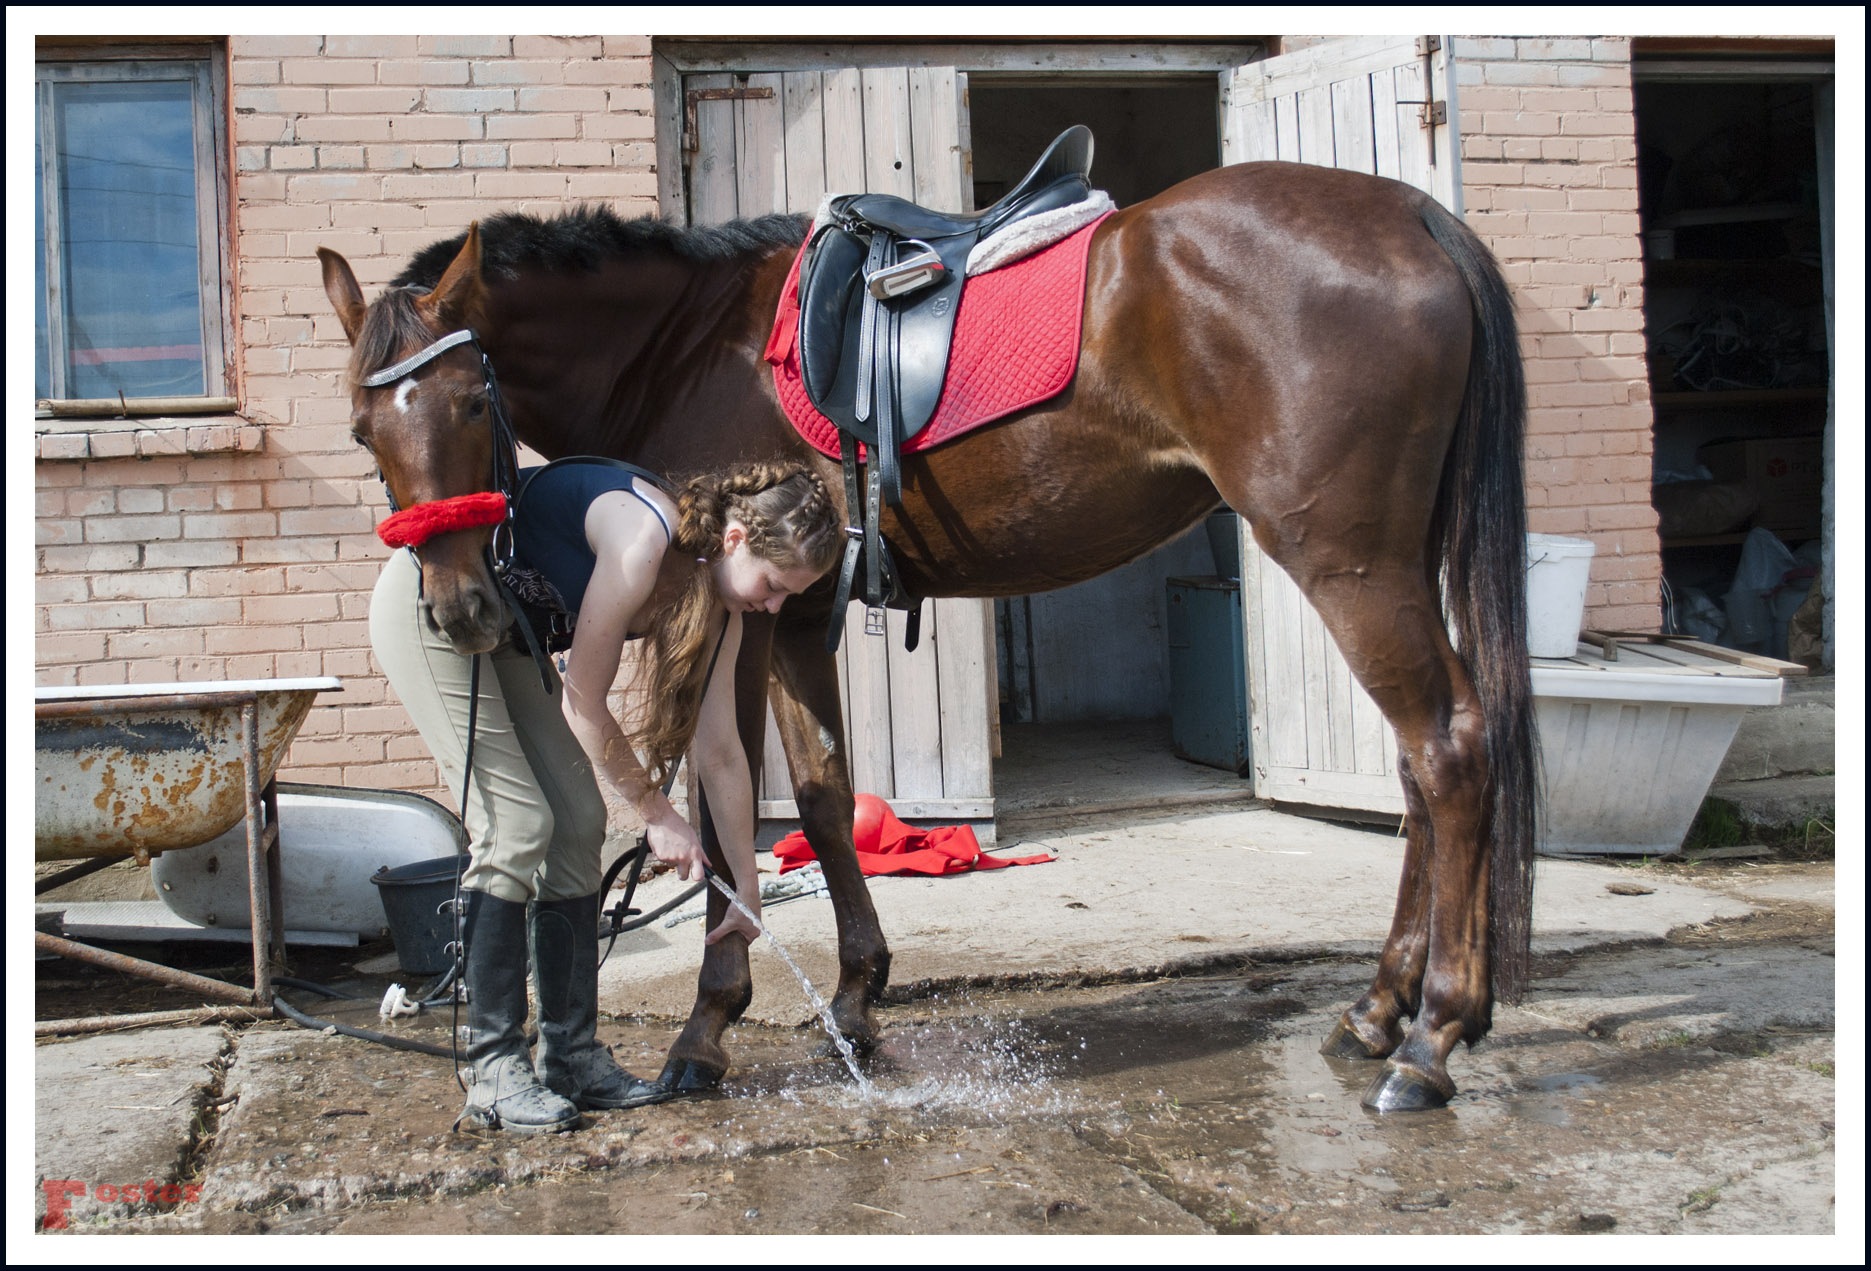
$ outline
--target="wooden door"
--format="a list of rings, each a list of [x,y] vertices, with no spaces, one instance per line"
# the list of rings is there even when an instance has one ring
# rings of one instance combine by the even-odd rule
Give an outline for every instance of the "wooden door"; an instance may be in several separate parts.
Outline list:
[[[1448,74],[1447,37],[1372,36],[1341,39],[1236,68],[1222,75],[1224,163],[1287,160],[1366,171],[1417,185],[1460,214],[1452,82]],[[1250,744],[1255,795],[1279,802],[1400,815],[1403,811],[1394,732],[1354,678],[1317,614],[1282,570],[1263,554],[1243,528],[1243,597],[1250,708]]]
[[[899,67],[684,76],[684,107],[693,102],[693,135],[684,137],[690,223],[715,223],[777,211],[813,214],[825,193],[885,192],[949,211],[971,207],[964,76],[952,68]],[[920,642],[913,654],[903,650],[905,614],[889,611],[886,636],[866,636],[862,606],[851,606],[838,659],[854,789],[887,798],[902,818],[978,823],[991,837],[993,728],[997,703],[991,602],[971,599],[925,601]],[[771,714],[758,808],[762,822],[796,822],[791,782]]]

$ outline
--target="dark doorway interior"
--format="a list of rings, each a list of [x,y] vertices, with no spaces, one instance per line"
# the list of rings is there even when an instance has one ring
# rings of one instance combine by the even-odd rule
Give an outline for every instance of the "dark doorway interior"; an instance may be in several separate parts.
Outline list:
[[[1737,82],[1639,82],[1635,92],[1641,215],[1645,241],[1646,343],[1655,416],[1654,475],[1666,588],[1666,619],[1671,629],[1709,641],[1782,658],[1801,654],[1789,646],[1789,623],[1813,587],[1821,561],[1822,493],[1830,363],[1823,282],[1824,224],[1814,84],[1809,80]],[[1770,575],[1771,599],[1761,602],[1750,579]]]
[[[1111,745],[1130,748],[1153,775],[1152,788],[1159,797],[1176,799],[1176,773],[1183,773],[1191,797],[1239,796],[1245,785],[1228,774],[1171,759],[1167,587],[1169,578],[1218,574],[1208,535],[1198,526],[1187,535],[1110,574],[1070,588],[995,603],[1004,763],[996,773],[997,798],[1011,810],[1042,803],[1070,785],[1062,771],[1046,777],[1047,763],[1069,769],[1091,762],[1088,739],[1107,733],[1098,761],[1109,765]],[[1211,75],[1110,79],[999,79],[978,73],[969,79],[969,114],[976,207],[987,206],[1019,180],[1050,141],[1072,124],[1085,124],[1095,135],[1093,182],[1123,208],[1217,165],[1221,151],[1217,80]]]

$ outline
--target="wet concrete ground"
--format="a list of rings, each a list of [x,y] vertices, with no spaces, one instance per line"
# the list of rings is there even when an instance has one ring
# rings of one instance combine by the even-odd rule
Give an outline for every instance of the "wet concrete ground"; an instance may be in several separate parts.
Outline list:
[[[450,1133],[460,1098],[445,1061],[271,1022],[41,1043],[39,1178],[123,1175],[200,1188],[194,1200],[77,1205],[70,1234],[837,1235],[1668,1235],[1722,1237],[1707,1260],[1833,1260],[1840,1236],[1862,1253],[1862,1094],[1835,1076],[1833,865],[1764,865],[1706,869],[1543,863],[1538,977],[1525,1004],[1499,1009],[1491,1039],[1451,1061],[1461,1094],[1442,1112],[1378,1118],[1357,1103],[1376,1066],[1324,1060],[1317,1045],[1372,974],[1364,928],[1282,893],[1256,890],[1252,926],[1286,932],[1271,943],[1190,947],[1178,937],[1216,931],[1242,901],[1222,887],[1195,898],[1180,876],[1153,945],[1116,923],[1106,945],[1015,953],[1050,937],[1039,902],[1078,922],[1099,870],[1046,865],[962,879],[924,919],[964,929],[966,957],[923,960],[907,916],[890,923],[899,962],[866,1097],[822,1044],[776,961],[757,962],[757,1009],[727,1037],[735,1069],[718,1097],[591,1116],[577,1133],[531,1138]],[[635,1072],[657,1071],[676,1021],[655,1013],[608,1019],[600,1033]],[[1254,842],[1239,813],[1183,820],[1160,832],[1152,867],[1176,868],[1175,836]],[[1360,838],[1318,845],[1358,888],[1394,881],[1386,843],[1366,861]],[[166,1120],[139,1158],[122,1145],[74,1157],[77,1141]],[[803,901],[773,908],[774,928],[824,925]],[[922,880],[880,880],[879,909],[919,896]],[[1276,837],[1293,851],[1324,833],[1279,821]],[[372,1003],[320,1011],[380,1028]],[[1061,861],[1095,862],[1095,844],[1064,838]],[[50,1233],[33,1250],[99,1256]],[[1208,1261],[1206,1246],[1172,1242],[1163,1257]],[[1630,916],[1653,901],[1669,903],[1651,932]],[[442,1039],[445,1015],[395,1027]],[[940,1255],[941,1243],[900,1246],[911,1260]],[[379,994],[387,975],[357,975],[352,987]],[[1768,1254],[1736,1237],[1779,1236]]]

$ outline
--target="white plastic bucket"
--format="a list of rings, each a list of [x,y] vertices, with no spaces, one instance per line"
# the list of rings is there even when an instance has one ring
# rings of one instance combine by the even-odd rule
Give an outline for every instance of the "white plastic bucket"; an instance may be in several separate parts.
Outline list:
[[[1583,622],[1584,604],[1594,543],[1589,540],[1529,533],[1527,551],[1528,644],[1531,657],[1566,658],[1574,655]]]

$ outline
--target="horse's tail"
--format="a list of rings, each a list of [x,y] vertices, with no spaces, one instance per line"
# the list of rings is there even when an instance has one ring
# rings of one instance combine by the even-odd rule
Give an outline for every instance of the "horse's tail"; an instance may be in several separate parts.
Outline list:
[[[1520,1000],[1529,979],[1534,846],[1539,763],[1533,717],[1527,632],[1526,577],[1526,512],[1523,451],[1527,392],[1510,294],[1496,260],[1472,230],[1440,205],[1425,199],[1422,215],[1429,232],[1453,261],[1470,293],[1474,315],[1473,345],[1459,421],[1443,471],[1434,515],[1446,608],[1451,608],[1456,639],[1483,709],[1491,783],[1487,820],[1491,830],[1490,963],[1495,997],[1511,1003]]]

